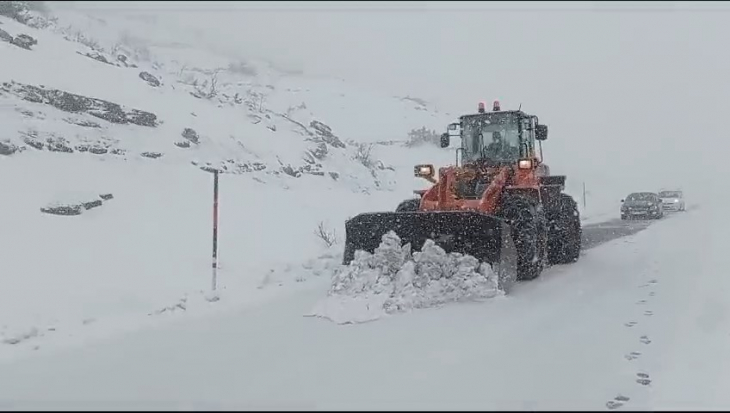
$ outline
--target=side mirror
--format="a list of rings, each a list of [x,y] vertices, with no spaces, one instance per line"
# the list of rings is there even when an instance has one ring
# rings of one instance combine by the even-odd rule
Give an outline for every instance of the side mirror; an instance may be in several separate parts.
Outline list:
[[[541,125],[536,125],[536,134],[535,139],[539,141],[543,141],[547,139],[548,133],[548,129],[547,125],[545,125],[539,124]]]
[[[441,135],[440,140],[440,147],[443,148],[447,148],[450,144],[450,137],[448,133],[445,133]]]

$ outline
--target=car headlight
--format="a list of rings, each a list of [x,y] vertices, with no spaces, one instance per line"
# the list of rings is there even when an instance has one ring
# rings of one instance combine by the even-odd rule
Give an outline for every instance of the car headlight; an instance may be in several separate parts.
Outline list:
[[[677,199],[676,199],[672,202],[677,203],[680,201]]]

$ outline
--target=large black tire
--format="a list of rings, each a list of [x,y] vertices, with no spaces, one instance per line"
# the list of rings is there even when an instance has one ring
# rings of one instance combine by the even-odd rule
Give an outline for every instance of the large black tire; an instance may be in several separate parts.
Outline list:
[[[580,256],[582,237],[582,231],[578,206],[574,199],[566,194],[561,194],[551,206],[548,215],[549,216],[548,249],[548,260],[551,265],[558,264],[566,264],[578,261]]]
[[[418,198],[412,198],[414,199],[409,199],[402,202],[396,207],[396,212],[414,212],[419,210],[421,200]]]
[[[537,205],[533,200],[519,195],[507,195],[500,209],[499,215],[510,225],[517,254],[517,280],[531,280],[537,278],[546,266],[547,240],[547,222],[541,206]]]

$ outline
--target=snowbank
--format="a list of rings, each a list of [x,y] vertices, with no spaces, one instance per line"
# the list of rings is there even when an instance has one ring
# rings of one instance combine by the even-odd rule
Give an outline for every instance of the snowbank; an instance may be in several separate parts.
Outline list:
[[[432,307],[451,302],[491,298],[504,293],[498,288],[497,277],[489,265],[483,265],[474,257],[457,253],[447,253],[431,240],[427,240],[420,252],[411,252],[410,243],[403,246],[400,238],[393,231],[383,235],[381,244],[373,254],[363,251],[357,251],[353,262],[335,272],[328,297],[318,303],[309,315],[325,318],[339,324],[358,323],[377,320],[385,315],[420,308]]]

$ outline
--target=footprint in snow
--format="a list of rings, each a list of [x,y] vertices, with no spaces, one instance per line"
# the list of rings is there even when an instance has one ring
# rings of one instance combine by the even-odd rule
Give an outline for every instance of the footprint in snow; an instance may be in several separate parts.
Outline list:
[[[651,279],[653,280],[649,280],[648,283],[641,285],[640,288],[648,287],[654,285],[658,283],[658,280],[656,279]]]
[[[629,361],[637,359],[641,354],[640,352],[634,352],[636,351],[628,353],[624,357]]]
[[[653,316],[654,312],[650,310],[646,310],[644,313],[645,316]]]
[[[624,405],[624,403],[630,400],[630,398],[619,394],[619,395],[614,398],[614,399],[607,402],[606,403],[606,407],[611,410],[618,408]]]
[[[624,324],[624,326],[628,327],[632,327],[636,325],[637,324],[639,324],[635,321],[631,321]]]
[[[644,344],[648,344],[647,345],[651,343],[651,340],[647,337],[649,336],[644,335],[640,337],[640,341]]]
[[[645,300],[641,300],[639,301],[635,304],[642,305],[647,303],[647,301]]]
[[[637,373],[637,377],[636,382],[640,384],[645,386],[650,384],[651,382],[652,381],[648,378],[650,377],[648,374],[644,373]]]
[[[656,293],[652,291],[652,292],[649,293],[649,296],[652,297],[656,295]]]

